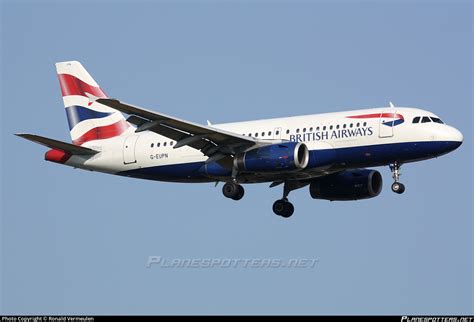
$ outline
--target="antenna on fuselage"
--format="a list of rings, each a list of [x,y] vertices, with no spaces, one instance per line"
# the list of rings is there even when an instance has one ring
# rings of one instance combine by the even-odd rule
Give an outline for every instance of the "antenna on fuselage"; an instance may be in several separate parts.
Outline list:
[[[394,104],[393,104],[390,100],[389,105],[391,108],[395,108]]]

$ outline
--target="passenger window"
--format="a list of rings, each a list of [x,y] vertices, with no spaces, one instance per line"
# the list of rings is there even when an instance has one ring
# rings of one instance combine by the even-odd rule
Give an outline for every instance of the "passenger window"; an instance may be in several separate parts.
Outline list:
[[[271,131],[269,131],[268,134],[268,136],[271,136]]]
[[[250,138],[252,136],[250,132],[248,135]]]
[[[345,129],[346,128],[346,124],[343,124],[343,128]]]
[[[336,129],[339,129],[340,127],[339,123],[337,126],[336,124]]]
[[[155,145],[158,147],[160,147],[160,142],[159,142]]]
[[[154,146],[154,143],[151,143],[151,148],[155,147]]]
[[[320,127],[318,126],[316,129],[316,131],[320,131]]]
[[[300,129],[298,129],[300,128],[296,129],[296,133],[299,133]]]
[[[310,127],[309,131],[312,132],[313,131],[313,127]]]
[[[329,129],[332,130],[333,129],[333,125],[330,125]]]
[[[280,132],[277,130],[275,133],[275,135],[279,135]]]
[[[265,136],[265,132],[263,132],[261,133],[262,137]]]
[[[360,123],[357,123],[356,126],[359,127],[360,127]]]
[[[367,126],[367,122],[364,122],[363,125],[365,128]]]
[[[323,131],[327,130],[326,129],[326,126],[323,126]]]
[[[424,118],[423,116],[421,123],[426,123],[431,122],[430,118],[425,116]]]
[[[286,131],[286,134],[289,134],[290,132],[290,130],[288,128]]]
[[[306,128],[303,128],[303,132],[306,132]]]
[[[164,141],[163,146],[166,146],[167,144],[167,142],[165,142]]]
[[[431,117],[431,120],[436,123],[443,124],[445,123],[440,119],[435,117]]]
[[[173,146],[173,141],[171,141],[170,144],[170,146]]]
[[[258,137],[258,133],[255,133],[255,137]]]
[[[351,124],[350,122],[350,128],[354,127],[353,126],[352,122]]]
[[[415,123],[419,123],[420,119],[420,117],[418,116],[414,118],[412,122],[412,123],[417,124]]]

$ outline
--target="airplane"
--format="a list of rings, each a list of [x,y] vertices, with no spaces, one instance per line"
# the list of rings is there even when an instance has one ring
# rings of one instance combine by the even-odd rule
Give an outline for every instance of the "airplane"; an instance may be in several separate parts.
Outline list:
[[[194,183],[224,182],[222,190],[225,197],[237,201],[244,197],[244,184],[259,183],[270,183],[270,187],[283,185],[283,196],[273,204],[273,213],[286,219],[294,214],[294,206],[287,198],[291,191],[308,186],[311,198],[335,201],[346,201],[373,198],[380,194],[383,185],[381,172],[367,168],[389,166],[393,180],[392,191],[400,195],[406,188],[400,181],[400,168],[403,164],[425,160],[446,154],[458,148],[463,143],[463,135],[459,130],[446,124],[436,115],[423,109],[395,106],[391,103],[387,107],[229,123],[203,125],[139,107],[108,97],[79,61],[56,62],[56,67],[72,141],[68,143],[37,135],[22,133],[16,135],[51,148],[45,154],[45,160],[77,168],[135,178],[171,182]]]

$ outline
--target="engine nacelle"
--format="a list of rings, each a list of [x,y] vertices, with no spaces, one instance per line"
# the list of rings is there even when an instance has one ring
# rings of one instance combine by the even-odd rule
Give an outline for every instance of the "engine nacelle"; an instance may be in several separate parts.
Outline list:
[[[310,185],[310,193],[312,198],[317,199],[322,199],[334,201],[342,201],[364,199],[372,198],[378,196],[382,189],[383,181],[381,174],[377,170],[363,169],[359,169],[355,170],[349,170],[339,173],[317,178],[312,181]]]
[[[234,158],[234,164],[239,171],[266,172],[287,171],[304,169],[308,165],[309,157],[309,152],[307,147],[304,143],[298,142],[285,142],[283,143],[269,145],[253,149],[239,155]]]

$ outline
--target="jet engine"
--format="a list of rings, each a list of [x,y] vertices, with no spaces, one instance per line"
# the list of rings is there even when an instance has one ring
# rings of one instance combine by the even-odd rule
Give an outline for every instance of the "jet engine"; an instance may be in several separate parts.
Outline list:
[[[238,155],[234,159],[234,164],[239,171],[266,172],[272,172],[298,170],[304,169],[308,165],[309,157],[309,152],[307,147],[304,143],[298,142],[285,142],[283,143],[274,144],[253,149]]]
[[[381,174],[377,170],[363,169],[358,169],[354,170],[349,170],[314,179],[311,181],[309,190],[312,198],[317,199],[322,199],[334,201],[343,201],[365,199],[372,198],[378,196],[382,189],[383,181]]]

